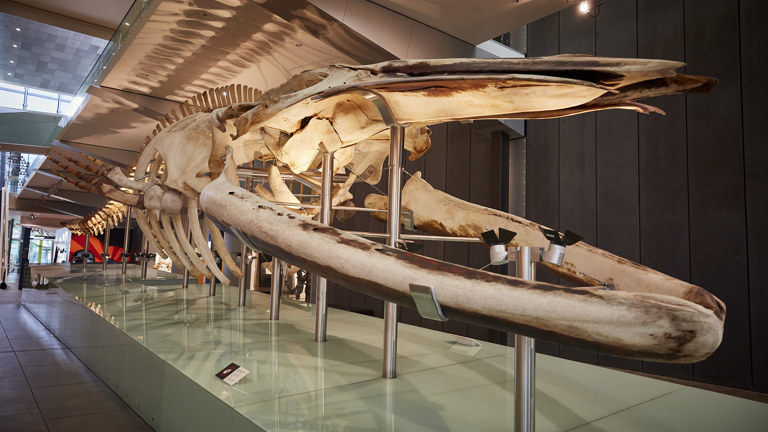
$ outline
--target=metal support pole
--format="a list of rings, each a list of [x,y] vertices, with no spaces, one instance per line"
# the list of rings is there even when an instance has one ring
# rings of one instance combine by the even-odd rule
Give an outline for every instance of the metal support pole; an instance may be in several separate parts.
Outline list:
[[[189,282],[190,270],[185,267],[183,274],[182,284],[182,288],[184,289],[188,288],[189,284]],[[185,234],[187,238],[191,240],[191,228],[189,224],[188,224],[185,230]]]
[[[149,257],[149,240],[145,235],[144,237],[143,246],[142,251],[143,249],[143,256],[142,265],[141,278],[146,280],[147,276]]]
[[[319,222],[327,225],[331,224],[332,191],[333,179],[333,154],[326,151],[323,155],[322,167],[321,208]],[[315,338],[315,342],[325,342],[327,330],[327,279],[318,276],[315,290],[316,294],[316,315]]]
[[[274,321],[279,319],[279,312],[282,282],[282,268],[281,261],[277,258],[273,256],[272,267],[272,274],[270,298],[270,305],[269,320]]]
[[[389,201],[387,225],[387,232],[389,236],[387,246],[395,247],[400,233],[401,183],[401,163],[405,132],[405,126],[399,125],[392,125],[390,129],[389,180],[388,184],[389,190]],[[396,303],[385,302],[384,309],[384,344],[383,377],[390,379],[396,377],[397,342],[397,332],[398,310]]]
[[[132,207],[128,207],[127,212],[124,237],[123,248],[122,265],[121,274],[125,275],[127,271],[128,252],[131,224]]]
[[[215,276],[214,276],[210,278],[209,283],[209,291],[208,296],[212,297],[216,295],[216,284],[217,280]]]
[[[515,396],[514,403],[515,407],[514,432],[534,432],[535,408],[535,339],[528,337],[515,335],[515,377],[514,384]],[[534,260],[532,254],[538,253],[538,248],[530,247],[519,247],[517,261],[517,277],[526,280],[535,280]]]
[[[8,235],[9,228],[9,202],[8,189],[4,186],[2,189],[2,209],[0,213],[0,272],[2,272],[0,278],[5,285],[5,283],[9,266]],[[3,289],[7,288],[3,285]]]
[[[83,263],[83,272],[84,274],[87,270],[87,259],[89,251],[90,233],[86,231],[85,236],[84,244]]]
[[[247,248],[245,244],[241,244],[241,250],[240,265],[239,267],[243,275],[239,282],[239,289],[238,306],[244,306],[246,302],[246,295],[247,289],[246,285],[247,277],[245,272],[246,266],[246,260]]]
[[[105,230],[104,239],[104,245],[102,257],[102,271],[106,272],[108,264],[109,259],[109,255],[108,251],[110,239],[111,226],[111,222],[108,222]]]

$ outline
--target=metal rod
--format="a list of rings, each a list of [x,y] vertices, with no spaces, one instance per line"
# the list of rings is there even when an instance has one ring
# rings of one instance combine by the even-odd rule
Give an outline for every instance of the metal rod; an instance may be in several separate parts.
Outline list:
[[[400,239],[403,240],[428,241],[460,242],[477,243],[482,243],[483,240],[473,237],[455,237],[431,235],[413,234],[400,234]],[[376,233],[357,231],[346,231],[344,232],[362,237],[375,238],[389,238],[390,235],[386,233]]]
[[[149,239],[144,235],[143,255],[142,268],[141,275],[142,279],[146,279],[147,275],[149,259]]]
[[[87,270],[87,259],[89,251],[90,233],[86,231],[85,236],[84,248],[83,259],[83,272],[84,274]]]
[[[246,293],[247,289],[246,284],[247,279],[245,271],[246,267],[246,260],[247,248],[244,242],[241,246],[241,250],[240,263],[239,267],[243,275],[239,282],[239,287],[238,306],[244,306],[246,302]]]
[[[279,312],[282,282],[282,266],[280,260],[273,256],[272,267],[272,274],[270,298],[270,305],[269,320],[274,321],[279,320]]]
[[[333,154],[328,152],[323,153],[322,168],[323,172],[321,190],[321,209],[319,217],[319,222],[327,225],[331,225],[332,190],[333,182]],[[315,289],[316,293],[315,338],[315,342],[326,342],[327,320],[327,280],[322,277],[318,277]]]
[[[528,337],[515,335],[515,344],[514,409],[515,409],[514,426],[514,432],[534,432],[535,421],[535,339]],[[532,253],[538,253],[538,248],[530,247],[519,247],[517,261],[517,277],[527,280],[535,280],[535,271]]]
[[[1,274],[0,278],[4,284],[5,283],[9,266],[8,236],[9,224],[9,196],[7,187],[2,187],[2,211],[0,219],[0,253],[3,257],[0,261],[1,268],[0,269]]]
[[[401,165],[402,151],[404,143],[405,127],[401,125],[391,125],[390,129],[389,180],[388,184],[389,194],[389,200],[387,224],[387,232],[389,236],[386,243],[392,247],[396,247],[400,231],[401,183]],[[396,303],[384,302],[384,342],[383,377],[389,379],[396,377],[398,309]]]
[[[212,297],[216,295],[216,286],[217,280],[215,276],[214,276],[210,278],[209,283],[209,291],[208,296]]]
[[[123,248],[122,265],[121,274],[125,275],[127,271],[127,267],[129,240],[130,236],[131,224],[132,207],[128,207],[127,212],[124,237]]]
[[[385,213],[388,211],[384,209],[379,209],[363,207],[332,206],[332,210],[344,210],[365,212],[374,213]],[[322,205],[311,204],[303,203],[279,202],[275,201],[271,201],[272,204],[284,206],[288,206],[296,208],[322,208]],[[411,213],[408,211],[402,211],[401,214],[409,215]]]
[[[108,264],[109,258],[109,254],[108,250],[110,241],[111,226],[111,222],[107,222],[104,237],[104,248],[102,256],[102,271],[106,272]]]
[[[185,267],[183,274],[182,283],[182,288],[184,289],[188,288],[189,284],[190,273],[189,269]],[[189,223],[188,223],[185,229],[185,234],[187,238],[191,241],[192,240],[191,235],[191,227]]]

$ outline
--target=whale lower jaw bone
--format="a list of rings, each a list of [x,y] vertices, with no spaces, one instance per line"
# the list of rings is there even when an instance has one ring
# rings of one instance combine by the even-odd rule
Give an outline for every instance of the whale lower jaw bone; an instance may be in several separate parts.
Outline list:
[[[233,184],[223,175],[204,188],[200,197],[201,208],[220,226],[235,230],[260,250],[361,293],[407,307],[416,308],[408,289],[411,283],[433,286],[444,314],[447,318],[588,349],[600,353],[635,359],[679,363],[697,362],[708,357],[720,343],[723,330],[722,322],[712,311],[699,305],[673,296],[605,290],[600,287],[574,288],[524,280],[469,268],[421,256],[376,243],[311,220],[269,202]]]

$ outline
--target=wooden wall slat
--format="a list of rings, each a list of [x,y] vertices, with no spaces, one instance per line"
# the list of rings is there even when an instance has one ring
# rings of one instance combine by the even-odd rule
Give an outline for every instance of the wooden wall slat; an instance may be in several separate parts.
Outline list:
[[[690,277],[686,126],[685,122],[686,108],[685,98],[680,96],[670,96],[647,101],[666,112],[665,116],[653,115],[639,116],[639,152],[641,251],[641,263],[678,279],[689,281]],[[638,30],[638,56],[642,58],[657,58],[683,61],[685,56],[685,41],[684,28],[681,24],[684,19],[683,1],[652,0],[637,2]],[[693,380],[693,365],[644,362],[643,372]]]
[[[741,388],[751,388],[748,289],[746,255],[746,226],[741,107],[738,11],[737,2],[708,1],[685,1],[686,60],[689,70],[699,74],[717,77],[721,81],[709,95],[687,95],[687,108],[689,192],[691,246],[691,281],[715,294],[727,304],[728,313],[723,341],[720,347],[708,360],[694,365],[695,380]]]
[[[748,251],[750,316],[752,348],[752,380],[753,390],[768,393],[768,319],[768,267],[765,263],[767,255],[765,249],[768,243],[768,171],[765,167],[768,156],[768,147],[765,140],[768,135],[768,124],[765,119],[766,114],[765,103],[768,98],[768,86],[764,77],[768,62],[768,57],[765,53],[765,23],[768,16],[768,3],[755,0],[740,0],[740,16],[742,105],[744,136],[744,147]]]
[[[469,128],[456,122],[447,124],[446,154],[446,178],[444,191],[453,196],[463,200],[469,200],[469,183],[470,167],[467,162],[470,156],[470,150],[471,136]],[[445,261],[467,266],[468,262],[468,244],[449,242],[444,245]],[[467,324],[453,320],[449,320],[443,324],[443,331],[453,334],[462,335],[467,335],[468,329]]]
[[[525,201],[526,215],[520,215],[540,224],[554,228],[559,226],[559,121],[555,119],[526,122],[526,196]],[[560,14],[554,14],[528,25],[528,54],[533,57],[559,54]],[[536,352],[555,356],[559,355],[559,344],[536,340]],[[558,277],[540,270],[537,274],[537,280],[552,283],[558,283]]]
[[[444,191],[446,183],[447,136],[447,124],[440,124],[430,127],[432,131],[431,137],[432,145],[428,152],[423,156],[424,160],[424,173],[423,178],[435,188]],[[422,252],[426,256],[442,260],[445,258],[444,243],[440,242],[424,242],[424,246]],[[441,322],[430,320],[422,320],[422,326],[435,330],[442,330],[443,326]]]
[[[494,171],[498,176],[498,170],[495,165],[500,162],[493,159],[493,148],[489,133],[473,126],[464,125],[470,129],[470,145],[468,158],[469,171],[467,179],[469,188],[467,200],[473,203],[487,207],[497,208],[499,199],[498,177],[494,177]],[[479,269],[488,264],[490,260],[488,247],[482,244],[472,243],[467,245],[469,254],[467,264],[471,268]],[[486,328],[469,324],[468,329],[468,336],[480,340],[495,341],[497,333]],[[486,271],[495,271],[495,268],[487,267]],[[496,227],[487,227],[491,229]],[[495,192],[495,196],[491,195]]]
[[[596,213],[595,154],[595,114],[588,114],[560,119],[559,137],[560,147],[559,225],[557,229],[561,231],[570,230],[584,236],[586,242],[594,244],[596,240]],[[575,8],[569,8],[560,12],[559,48],[561,52],[577,54],[595,54],[595,21],[579,14]],[[565,358],[593,363],[597,362],[597,355],[593,353],[573,347],[561,345],[559,354]]]
[[[559,225],[558,229],[562,232],[569,230],[583,236],[586,243],[595,244],[597,235],[596,228],[596,184],[595,145],[596,139],[595,132],[595,113],[560,119],[559,138],[560,144]],[[593,363],[597,363],[597,354],[578,348],[561,345],[560,352],[561,357],[581,361]]]
[[[637,114],[626,111],[607,111],[596,113],[596,164],[597,246],[608,251],[636,262],[640,260],[640,247],[639,224]],[[600,56],[613,57],[637,57],[636,0],[615,0],[600,13],[600,19],[596,20],[596,54]],[[639,371],[642,367],[642,362],[602,355],[597,358],[601,365]]]

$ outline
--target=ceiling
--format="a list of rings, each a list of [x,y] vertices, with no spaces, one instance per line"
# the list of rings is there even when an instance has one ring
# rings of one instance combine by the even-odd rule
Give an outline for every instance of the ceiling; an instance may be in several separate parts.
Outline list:
[[[445,52],[469,56],[477,44],[567,6],[565,0],[521,0],[517,2],[439,0],[252,0],[142,0],[141,6],[147,9],[147,17],[135,23],[125,18],[133,2],[126,0],[20,0],[0,2],[0,12],[37,20],[47,24],[58,21],[60,27],[94,35],[105,29],[129,31],[99,78],[88,90],[85,102],[64,128],[53,145],[73,156],[77,150],[128,165],[159,119],[179,103],[208,88],[233,83],[242,83],[264,90],[275,87],[298,72],[335,63],[372,63],[405,56],[392,46],[394,41],[423,57],[433,47],[437,56]],[[38,210],[34,222],[41,225],[42,213],[55,210],[56,216],[51,218],[51,227],[60,227],[58,217],[67,220],[94,210],[104,199],[78,190],[52,173],[57,167],[48,160],[38,169],[19,196],[20,203],[26,205],[20,214],[24,223],[24,214]],[[49,54],[62,48],[58,38],[53,44],[29,40],[29,47],[41,47]],[[392,32],[393,22],[407,31]],[[0,147],[9,143],[0,135]],[[70,66],[58,66],[57,70],[71,70]],[[127,20],[133,26],[128,30],[124,27]],[[62,56],[64,61],[72,61],[71,56]]]
[[[515,29],[565,8],[567,0],[513,0],[507,1],[487,0],[372,0],[372,2],[418,21],[471,44],[476,45]]]

